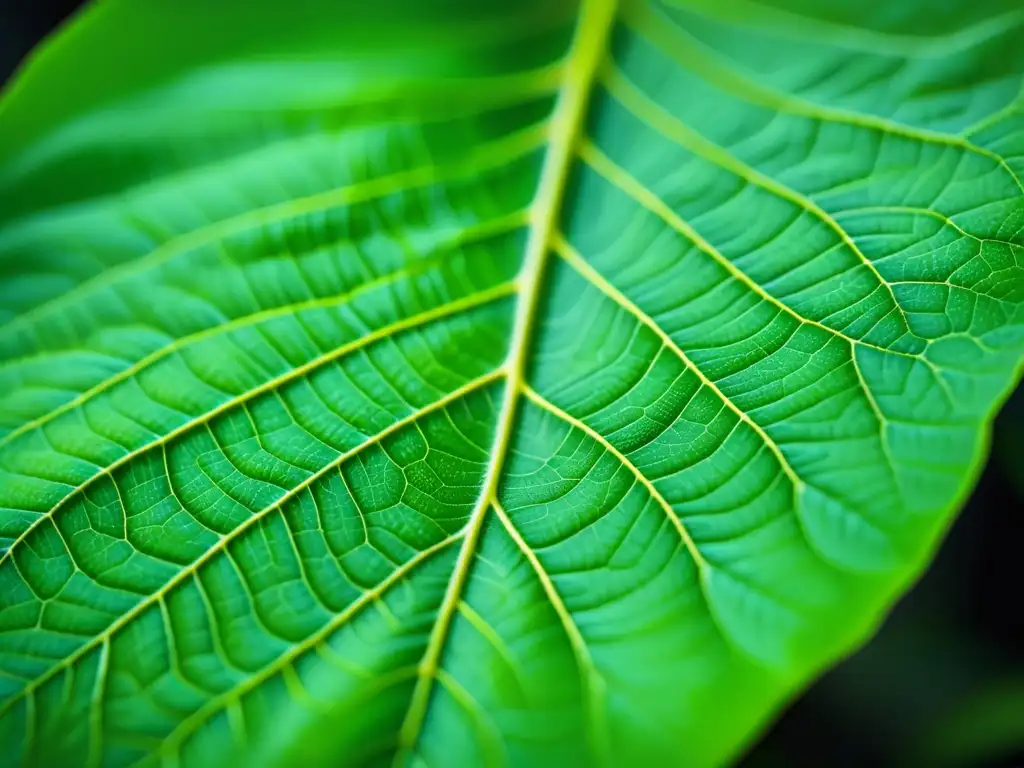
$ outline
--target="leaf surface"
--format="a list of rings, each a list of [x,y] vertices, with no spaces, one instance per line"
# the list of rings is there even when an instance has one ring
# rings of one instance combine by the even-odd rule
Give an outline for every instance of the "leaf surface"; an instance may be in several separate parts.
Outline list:
[[[890,3],[728,0],[483,3],[446,0],[221,4],[111,0],[94,5],[34,56],[0,101],[0,733],[3,765],[718,765],[731,760],[777,707],[821,669],[864,640],[926,562],[983,460],[989,418],[1018,378],[1024,345],[1024,47],[1024,14],[1016,2]]]

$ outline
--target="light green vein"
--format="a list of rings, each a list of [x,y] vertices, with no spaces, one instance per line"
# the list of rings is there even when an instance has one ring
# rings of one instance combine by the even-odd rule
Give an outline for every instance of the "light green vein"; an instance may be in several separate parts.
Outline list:
[[[634,31],[683,67],[702,76],[709,82],[755,105],[776,111],[826,122],[850,125],[928,143],[953,147],[985,157],[998,165],[1018,188],[1024,191],[1024,185],[1002,156],[968,140],[965,135],[950,134],[905,124],[880,116],[827,106],[789,93],[783,93],[761,83],[739,70],[736,65],[702,43],[676,24],[654,11],[645,3],[632,2],[627,7],[625,19]]]
[[[457,679],[443,668],[439,668],[436,673],[437,681],[469,716],[480,736],[480,745],[486,753],[485,766],[503,766],[508,763],[501,732],[487,711]]]
[[[905,313],[892,290],[871,260],[867,258],[850,236],[827,211],[802,194],[759,172],[692,129],[643,93],[617,70],[609,67],[604,73],[603,82],[610,93],[638,118],[669,139],[695,154],[780,198],[789,201],[826,225],[872,274],[881,288],[886,291],[895,308],[901,315],[905,328],[909,333],[909,324]]]
[[[956,231],[961,235],[980,243],[986,242],[1014,246],[1012,242],[991,238],[984,238],[964,230],[953,218],[935,210],[915,206],[893,205],[872,205],[835,211],[833,214],[837,219],[849,216],[884,214],[900,214],[919,215],[937,219]]]
[[[485,77],[447,78],[443,80],[404,82],[398,90],[391,83],[383,87],[380,82],[359,83],[360,90],[342,95],[344,100],[338,105],[315,103],[287,111],[293,116],[311,110],[323,124],[325,135],[334,136],[331,124],[339,118],[335,110],[341,110],[340,133],[372,127],[387,131],[398,125],[428,126],[432,122],[477,116],[489,109],[518,104],[552,95],[561,77],[561,61],[535,69]],[[152,121],[163,116],[145,110],[127,109],[122,105],[114,109],[96,112],[58,131],[19,155],[13,164],[4,169],[10,184],[53,161],[70,147],[76,152],[138,134],[152,139]],[[61,207],[34,211],[10,222],[11,230],[44,219],[58,219],[67,212],[76,217],[89,207],[107,205],[112,198],[123,196],[142,197],[148,194],[178,189],[193,180],[226,172],[250,162],[257,164],[267,156],[281,154],[308,141],[310,134],[301,132],[261,144],[249,150],[203,164],[187,166],[152,180],[108,194],[78,200]]]
[[[183,720],[162,741],[158,752],[165,754],[174,750],[216,712],[235,702],[306,652],[314,648],[353,619],[363,608],[381,598],[389,588],[398,583],[416,568],[436,554],[464,537],[464,529],[424,549],[396,568],[375,586],[367,590],[319,629],[307,638],[293,645],[275,660],[234,687],[209,701]],[[411,676],[412,669],[402,669],[403,676]]]
[[[795,471],[777,443],[767,433],[764,429],[720,390],[716,383],[706,376],[703,372],[662,328],[652,318],[597,271],[564,238],[558,237],[553,245],[557,254],[591,284],[655,334],[664,346],[672,352],[728,408],[745,424],[755,432],[775,457],[781,469],[791,481],[795,493],[801,492],[806,484]]]
[[[861,339],[849,336],[830,326],[805,317],[771,294],[741,270],[698,233],[691,225],[680,217],[655,194],[623,168],[617,164],[591,142],[585,142],[580,149],[581,159],[608,181],[619,188],[674,229],[682,234],[701,250],[710,256],[733,276],[757,295],[801,323],[818,328],[851,345],[852,363],[860,385],[881,426],[883,444],[886,442],[885,431],[889,421],[870,390],[856,356],[857,346],[883,353],[908,358],[925,365],[931,372],[937,384],[952,397],[940,367],[923,355],[883,347]],[[939,218],[948,221],[943,215],[936,214]]]
[[[761,298],[801,323],[816,327],[846,342],[872,348],[881,352],[928,362],[920,355],[884,347],[856,338],[848,336],[837,329],[801,315],[783,301],[771,294],[728,259],[675,212],[660,198],[591,142],[587,142],[581,148],[580,155],[582,160],[596,172],[693,243],[699,249],[711,257],[731,275]]]
[[[1,718],[15,702],[28,695],[63,669],[68,668],[100,644],[106,641],[149,607],[164,598],[175,587],[194,574],[215,555],[225,549],[227,545],[273,512],[356,455],[430,414],[440,410],[502,377],[505,372],[501,369],[497,369],[461,386],[429,405],[393,423],[356,447],[337,456],[319,470],[300,482],[287,492],[247,518],[192,562],[182,568],[156,591],[142,599],[103,630],[88,640],[62,661],[54,665],[0,705]]]
[[[524,677],[514,654],[502,637],[483,617],[464,600],[459,603],[457,610],[467,621],[493,648],[512,673],[521,694],[525,696],[526,690],[524,683]]]
[[[553,244],[556,253],[590,283],[655,334],[666,348],[675,354],[685,366],[697,376],[701,383],[713,392],[719,400],[756,434],[773,455],[793,487],[793,504],[805,538],[811,548],[815,549],[814,542],[804,527],[799,514],[800,498],[808,485],[798,474],[789,462],[781,448],[755,420],[733,402],[689,357],[682,349],[651,317],[596,270],[564,238],[558,237]],[[883,452],[891,460],[886,432],[887,422],[863,377],[854,350],[852,362],[860,388],[864,389],[869,404],[879,418],[880,441]],[[895,484],[895,464],[887,463],[887,469]],[[847,503],[840,499],[834,499],[846,507]],[[814,486],[821,493],[827,493],[822,488]],[[854,514],[861,516],[857,511],[853,510]]]
[[[219,415],[262,394],[273,390],[288,382],[306,375],[319,367],[378,341],[392,336],[401,331],[415,328],[436,320],[512,295],[516,288],[515,283],[504,283],[482,292],[438,307],[384,327],[328,352],[261,385],[223,403],[203,414],[187,421],[168,433],[122,456],[72,489],[48,510],[35,519],[10,545],[0,556],[0,563],[4,562],[37,526],[48,520],[72,498],[103,476],[112,476],[113,472],[146,451],[162,446],[196,426],[206,424]]]
[[[1024,9],[1016,9],[960,26],[952,31],[930,35],[913,35],[860,27],[794,12],[750,0],[664,0],[666,5],[691,11],[715,20],[738,24],[760,30],[769,30],[800,42],[819,45],[823,44],[876,55],[906,58],[936,58],[963,52],[1010,30],[1024,22]]]
[[[676,530],[685,548],[695,563],[699,584],[711,621],[725,643],[734,651],[762,666],[763,661],[739,644],[727,630],[717,611],[710,590],[710,583],[714,568],[700,551],[685,525],[672,506],[651,480],[646,477],[635,464],[603,435],[532,389],[526,386],[523,394],[535,405],[570,426],[581,431],[618,460],[620,464],[628,470],[647,492],[650,497],[663,511],[666,517]],[[793,611],[791,607],[783,605],[777,598],[724,570],[718,569],[730,579],[742,584],[753,592],[758,592],[786,610]]]
[[[582,432],[596,442],[629,470],[650,496],[661,508],[677,532],[698,569],[702,574],[710,567],[675,510],[650,480],[617,448],[606,438],[594,429],[548,400],[528,386],[524,386],[523,394],[538,407]]]
[[[102,743],[104,702],[111,650],[109,641],[105,641],[101,646],[99,663],[97,667],[95,685],[92,695],[89,716],[89,745],[86,761],[87,768],[98,768],[102,763]],[[27,733],[27,739],[35,732],[30,729]]]
[[[977,121],[961,131],[960,135],[967,138],[981,132],[1010,117],[1024,112],[1024,76],[1022,76],[1022,88],[1016,96],[999,110]]]
[[[310,310],[327,309],[348,304],[365,294],[396,283],[403,279],[424,274],[433,268],[443,265],[448,259],[452,249],[508,231],[525,224],[527,219],[526,212],[521,211],[461,230],[456,237],[438,247],[438,255],[416,261],[403,268],[362,284],[344,294],[292,303],[257,312],[181,337],[153,352],[49,412],[23,424],[0,438],[0,448],[26,432],[41,426],[69,411],[81,406],[115,385],[133,377],[160,360],[191,345],[230,333],[241,328]]]
[[[242,231],[297,216],[322,211],[331,207],[356,204],[436,183],[444,183],[476,176],[488,170],[499,168],[542,147],[546,134],[546,125],[542,123],[468,149],[465,157],[456,163],[440,166],[429,164],[357,182],[344,187],[248,211],[172,238],[144,256],[107,271],[48,302],[37,306],[0,327],[0,336],[13,332],[36,321],[39,316],[73,303],[80,298],[135,274],[153,269],[188,251],[210,244]]]
[[[596,758],[600,764],[612,765],[607,718],[607,684],[597,668],[585,640],[560,595],[553,581],[537,555],[524,539],[499,501],[495,499],[492,503],[495,511],[504,528],[527,560],[541,584],[546,597],[553,608],[565,632],[576,661],[581,680],[588,718],[588,733]]]

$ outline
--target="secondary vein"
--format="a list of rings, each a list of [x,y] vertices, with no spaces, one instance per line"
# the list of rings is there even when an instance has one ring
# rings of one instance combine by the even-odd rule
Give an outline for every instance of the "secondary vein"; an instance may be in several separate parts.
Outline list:
[[[688,369],[692,370],[704,386],[708,387],[736,416],[755,432],[774,455],[782,471],[788,476],[796,493],[800,493],[806,485],[791,465],[779,446],[767,433],[764,429],[722,392],[715,382],[706,376],[703,372],[665,331],[648,315],[596,270],[563,238],[558,238],[555,242],[555,249],[559,256],[600,291],[656,334],[663,345],[677,356]]]
[[[0,447],[7,445],[23,434],[46,424],[67,412],[85,404],[120,383],[135,376],[161,360],[191,345],[229,334],[233,331],[263,323],[277,318],[294,316],[301,312],[345,306],[364,295],[407,279],[425,274],[432,268],[442,267],[464,246],[491,237],[509,232],[525,223],[525,212],[514,212],[459,231],[452,239],[438,244],[433,254],[413,261],[396,270],[362,283],[343,293],[284,304],[237,317],[178,338],[142,358],[46,413],[22,424],[0,438]],[[23,358],[15,362],[31,362],[43,356]]]
[[[656,131],[685,149],[775,196],[793,204],[818,220],[832,231],[846,248],[870,271],[880,287],[885,291],[902,318],[904,326],[909,330],[909,321],[893,290],[874,264],[862,251],[853,239],[827,211],[805,195],[756,170],[721,146],[711,141],[684,123],[677,117],[644,93],[619,70],[609,65],[603,73],[602,82],[611,94],[640,120],[648,124]]]
[[[434,308],[383,327],[351,342],[340,346],[231,399],[225,401],[205,413],[188,420],[169,432],[123,455],[71,489],[49,509],[39,515],[10,545],[0,556],[0,565],[12,555],[16,547],[21,546],[35,528],[49,520],[72,499],[102,477],[111,477],[116,470],[148,451],[165,445],[197,426],[207,425],[216,417],[263,394],[276,390],[288,382],[298,379],[327,364],[384,338],[389,338],[401,331],[419,327],[428,323],[509,296],[514,290],[514,283],[503,283],[481,292]]]
[[[183,567],[154,592],[140,601],[100,632],[81,645],[67,657],[55,664],[16,693],[0,704],[0,718],[20,699],[31,695],[37,688],[62,670],[69,667],[132,621],[147,608],[160,600],[179,584],[194,574],[217,554],[225,550],[231,542],[276,510],[350,459],[369,447],[375,445],[427,415],[438,411],[500,378],[502,370],[498,369],[468,382],[427,406],[393,423],[373,437],[352,449],[341,454],[287,492],[247,518],[219,540],[199,557]]]

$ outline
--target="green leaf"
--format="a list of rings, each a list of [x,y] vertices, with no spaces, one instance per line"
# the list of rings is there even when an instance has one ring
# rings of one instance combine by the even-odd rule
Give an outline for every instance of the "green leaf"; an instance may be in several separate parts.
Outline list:
[[[691,2],[380,0],[376,2],[103,0],[35,54],[0,103],[0,739],[3,765],[717,765],[734,758],[784,700],[871,633],[892,601],[920,573],[983,461],[989,418],[1017,379],[1024,350],[1024,49],[1018,0]]]

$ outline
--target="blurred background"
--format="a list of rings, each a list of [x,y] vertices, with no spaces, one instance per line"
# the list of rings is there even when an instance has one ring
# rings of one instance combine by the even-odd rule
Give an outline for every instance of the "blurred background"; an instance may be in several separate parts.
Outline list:
[[[917,586],[897,605],[877,636],[863,649],[825,675],[792,704],[740,762],[741,768],[790,768],[876,766],[963,768],[1024,768],[1024,393],[1022,389],[1008,402],[995,424],[992,456],[976,488],[930,568]],[[81,4],[76,0],[0,0],[0,83],[6,80],[29,50]]]

